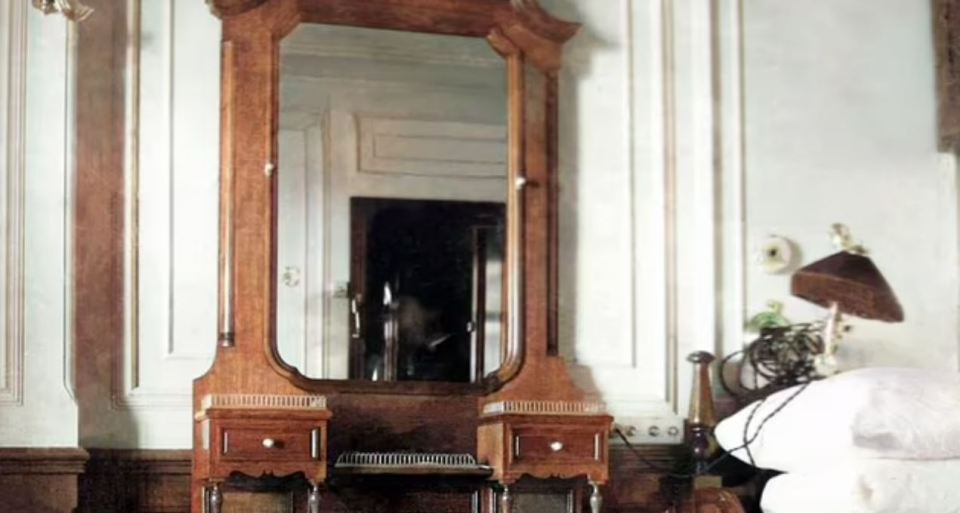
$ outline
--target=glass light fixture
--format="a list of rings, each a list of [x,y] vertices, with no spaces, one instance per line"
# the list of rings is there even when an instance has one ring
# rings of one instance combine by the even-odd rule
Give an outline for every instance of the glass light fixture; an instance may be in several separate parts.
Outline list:
[[[45,14],[59,13],[63,15],[68,19],[72,21],[82,21],[88,17],[93,13],[94,9],[82,3],[81,0],[30,0],[33,6]]]

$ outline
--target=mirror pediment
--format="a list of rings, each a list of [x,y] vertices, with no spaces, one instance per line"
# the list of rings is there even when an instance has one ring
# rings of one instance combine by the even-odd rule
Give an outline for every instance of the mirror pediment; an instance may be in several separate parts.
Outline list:
[[[503,28],[514,33],[526,32],[517,42],[531,55],[541,54],[548,46],[553,51],[559,51],[560,46],[576,34],[581,25],[554,17],[541,7],[538,0],[419,0],[414,2],[391,0],[273,0],[206,0],[213,13],[224,20],[240,16],[260,7],[298,13],[299,23],[314,23],[476,37],[488,37],[494,29]],[[284,32],[291,30],[296,23],[283,28]]]
[[[259,6],[268,0],[207,0],[207,3],[212,12],[218,17],[223,18],[243,13]]]

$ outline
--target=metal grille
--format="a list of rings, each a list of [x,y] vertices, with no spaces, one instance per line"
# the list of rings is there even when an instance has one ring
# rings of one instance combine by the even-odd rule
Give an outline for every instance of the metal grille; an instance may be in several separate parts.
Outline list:
[[[496,414],[555,415],[596,415],[606,413],[606,408],[603,403],[595,402],[544,401],[502,401],[485,404],[482,412],[487,415]]]
[[[257,394],[214,394],[205,396],[202,401],[203,410],[214,408],[237,408],[241,409],[250,408],[298,410],[326,410],[326,397],[318,395],[279,395]]]
[[[452,468],[474,468],[478,467],[476,460],[471,454],[416,453],[378,453],[349,452],[341,454],[334,466],[341,468],[374,467],[380,468],[389,467],[405,467],[422,466]]]

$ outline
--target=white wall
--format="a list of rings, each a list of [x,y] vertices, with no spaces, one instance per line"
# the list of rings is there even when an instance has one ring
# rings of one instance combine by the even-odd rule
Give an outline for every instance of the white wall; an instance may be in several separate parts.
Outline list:
[[[717,213],[736,190],[720,180],[728,164],[719,149],[724,143],[714,97],[713,52],[726,50],[712,45],[710,3],[687,1],[642,2],[633,0],[609,2],[555,0],[548,3],[558,14],[581,21],[585,27],[569,47],[561,82],[561,351],[575,364],[579,382],[603,398],[620,422],[636,425],[643,435],[651,425],[660,427],[660,437],[641,436],[637,441],[678,443],[690,373],[683,356],[697,349],[716,350],[730,324],[738,332],[742,311],[721,312],[726,297],[720,283],[724,252],[738,243],[738,234],[720,238]],[[718,16],[727,24],[728,13]]]
[[[787,301],[787,314],[795,321],[814,320],[822,311],[789,297],[789,274],[769,277],[753,260],[754,249],[771,233],[795,240],[806,263],[833,252],[827,233],[832,222],[845,222],[868,247],[902,301],[908,321],[897,326],[854,319],[855,331],[841,349],[842,366],[899,365],[958,368],[956,165],[953,158],[936,152],[934,66],[930,2],[907,0],[801,2],[661,0],[655,2],[556,0],[544,3],[584,23],[584,30],[570,46],[562,84],[561,338],[562,351],[581,364],[581,383],[594,383],[621,420],[635,420],[644,434],[648,424],[671,425],[670,417],[685,414],[690,368],[682,358],[696,348],[728,353],[742,346],[744,319],[762,310],[768,299]]]
[[[73,172],[72,88],[68,86],[74,60],[67,23],[60,17],[44,17],[25,2],[14,1],[0,3],[0,239],[3,248],[0,252],[0,446],[77,446],[77,409],[73,394],[73,378],[69,234]]]
[[[561,351],[575,365],[579,381],[605,399],[619,419],[641,426],[677,426],[685,408],[690,372],[682,357],[694,350],[731,351],[742,345],[744,319],[770,299],[788,300],[787,314],[797,321],[811,320],[819,311],[788,299],[788,277],[764,275],[752,261],[752,249],[769,233],[796,240],[807,262],[831,252],[826,233],[831,222],[846,222],[869,248],[903,303],[908,322],[895,326],[860,322],[845,346],[847,364],[900,364],[956,368],[958,363],[956,163],[936,152],[931,22],[928,2],[915,0],[819,0],[812,3],[723,0],[544,0],[554,12],[584,22],[584,30],[569,46],[561,87]],[[100,446],[189,447],[189,383],[204,367],[215,342],[215,276],[218,25],[197,0],[129,0],[144,5],[139,119],[141,195],[139,237],[153,249],[140,252],[139,277],[157,282],[158,297],[143,297],[127,318],[141,326],[118,357],[126,377],[117,409],[135,415],[137,436],[90,436],[86,442]],[[677,441],[663,435],[646,441]]]
[[[854,320],[855,331],[842,346],[841,363],[848,366],[897,365],[958,368],[957,311],[957,205],[956,166],[952,157],[937,155],[935,75],[930,2],[913,0],[876,0],[868,7],[858,0],[831,0],[818,5],[784,2],[747,2],[745,7],[746,187],[748,232],[751,242],[773,232],[796,240],[807,262],[833,252],[825,232],[832,222],[845,222],[868,249],[902,302],[907,321],[896,325]],[[789,286],[787,277],[763,275],[756,266],[749,266],[747,305],[755,311],[769,298],[781,297]],[[797,320],[807,320],[820,312],[798,300],[789,301],[787,313]]]

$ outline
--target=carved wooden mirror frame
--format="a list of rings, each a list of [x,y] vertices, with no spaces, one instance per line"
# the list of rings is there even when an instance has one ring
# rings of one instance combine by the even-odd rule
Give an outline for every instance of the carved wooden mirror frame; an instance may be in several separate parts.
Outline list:
[[[208,0],[213,12],[223,19],[220,265],[220,342],[212,374],[240,375],[259,367],[258,389],[271,380],[266,368],[303,391],[379,391],[393,393],[457,393],[480,394],[496,390],[519,374],[527,361],[538,361],[556,353],[557,270],[556,239],[557,72],[561,64],[562,45],[577,32],[579,25],[554,19],[532,0]],[[507,321],[507,355],[501,367],[482,384],[443,383],[330,381],[309,379],[280,359],[275,341],[276,183],[280,41],[300,23],[317,23],[485,38],[506,61],[508,91],[508,197],[508,261],[505,289],[512,302]],[[204,389],[202,377],[197,388]]]
[[[193,512],[223,502],[218,483],[237,472],[247,475],[303,473],[313,485],[310,498],[315,507],[331,460],[353,451],[389,451],[472,454],[490,470],[490,481],[502,484],[501,511],[509,511],[509,486],[522,477],[586,477],[592,486],[591,505],[599,511],[599,486],[607,481],[609,467],[607,433],[612,420],[574,384],[562,359],[557,356],[557,213],[558,75],[563,45],[580,27],[549,16],[535,0],[207,0],[215,14],[223,19],[220,244],[220,332],[216,358],[210,370],[194,382]],[[509,302],[507,354],[500,369],[480,384],[311,380],[281,360],[275,340],[277,179],[280,41],[302,22],[485,38],[506,61],[508,96],[508,142],[507,267],[505,282]],[[300,436],[299,457],[276,459],[274,431]],[[242,438],[231,446],[226,440],[231,429]]]

